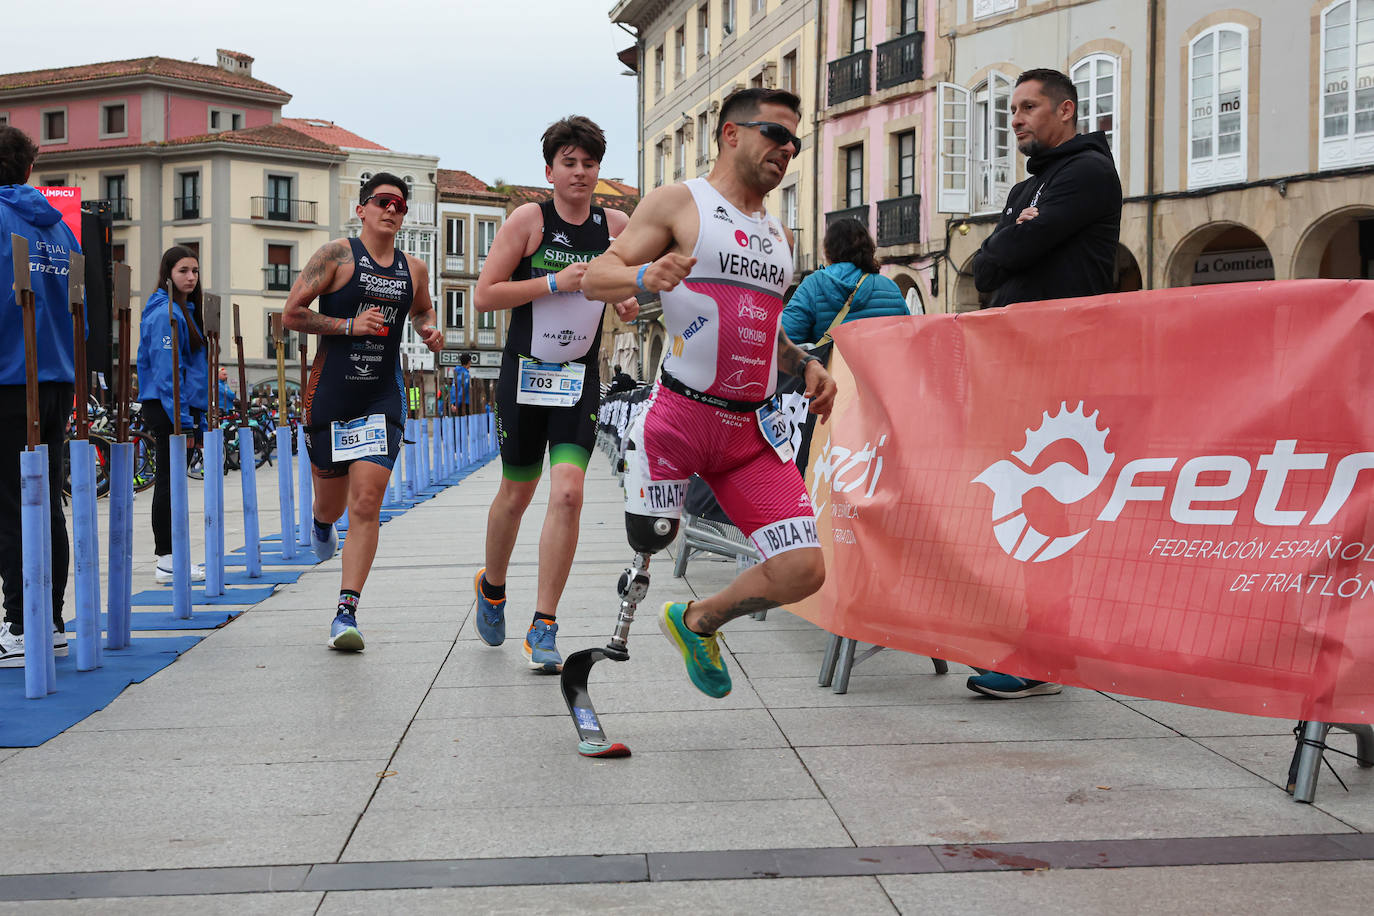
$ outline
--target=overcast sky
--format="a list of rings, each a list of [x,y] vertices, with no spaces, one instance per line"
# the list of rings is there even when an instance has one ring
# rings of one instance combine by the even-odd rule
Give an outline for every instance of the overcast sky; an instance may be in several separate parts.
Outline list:
[[[253,55],[253,75],[292,94],[285,116],[326,118],[394,150],[440,156],[441,167],[467,170],[488,183],[545,184],[539,138],[548,123],[568,114],[586,114],[602,126],[609,143],[601,174],[636,184],[636,82],[614,55],[634,42],[630,35],[608,21],[612,0],[509,0],[503,2],[395,0],[371,3],[240,0],[231,4],[169,4],[140,0],[51,0],[29,8],[23,26],[11,20],[0,32],[0,72],[13,72],[157,55],[214,64],[217,47]]]

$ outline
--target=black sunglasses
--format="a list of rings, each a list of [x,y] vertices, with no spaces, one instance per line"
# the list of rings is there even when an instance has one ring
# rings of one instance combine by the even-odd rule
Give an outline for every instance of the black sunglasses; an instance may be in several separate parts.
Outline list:
[[[735,122],[740,127],[753,127],[758,128],[760,132],[765,138],[778,145],[792,144],[796,153],[800,153],[802,142],[801,138],[796,136],[787,128],[783,125],[775,122],[765,121]]]

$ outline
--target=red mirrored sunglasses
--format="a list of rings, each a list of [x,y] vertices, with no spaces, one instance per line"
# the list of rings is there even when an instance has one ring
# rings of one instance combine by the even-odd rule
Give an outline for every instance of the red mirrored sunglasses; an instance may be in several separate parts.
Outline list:
[[[363,201],[363,206],[372,201],[383,209],[394,208],[396,213],[403,215],[408,212],[407,202],[401,196],[385,192],[371,195]]]

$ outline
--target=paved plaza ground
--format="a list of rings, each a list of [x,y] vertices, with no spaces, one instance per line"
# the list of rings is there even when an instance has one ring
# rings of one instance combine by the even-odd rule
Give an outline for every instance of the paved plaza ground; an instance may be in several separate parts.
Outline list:
[[[1374,877],[1374,772],[1330,755],[1349,792],[1324,770],[1313,805],[1296,804],[1282,789],[1293,748],[1292,724],[1069,688],[1061,696],[997,702],[967,692],[963,665],[936,676],[929,660],[886,650],[859,665],[844,695],[816,685],[827,634],[783,610],[731,623],[723,633],[735,690],[721,701],[697,693],[653,618],[660,603],[710,593],[734,575],[734,563],[698,556],[677,580],[667,554],[655,561],[650,596],[630,637],[631,662],[596,665],[592,689],[607,732],[634,749],[628,760],[582,759],[556,680],[529,672],[519,647],[532,610],[545,484],[525,520],[509,577],[508,642],[489,648],[475,636],[472,587],[500,465],[494,462],[384,526],[376,563],[359,607],[366,652],[345,656],[324,647],[339,581],[339,559],[313,568],[75,727],[35,749],[0,749],[5,829],[0,832],[0,913],[726,913],[847,914],[1316,912],[1365,914]],[[599,454],[590,467],[579,551],[559,615],[562,652],[603,644],[614,622],[616,580],[627,559],[619,487]],[[135,591],[153,586],[147,497],[139,499]],[[236,474],[228,479],[228,546],[243,543]],[[262,506],[275,507],[275,470],[259,471]],[[279,530],[274,511],[262,512],[263,533]]]

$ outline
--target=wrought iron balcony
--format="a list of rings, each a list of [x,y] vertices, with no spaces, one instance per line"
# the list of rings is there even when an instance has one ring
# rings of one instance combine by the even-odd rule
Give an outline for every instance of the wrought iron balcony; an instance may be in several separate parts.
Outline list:
[[[252,206],[251,217],[255,219],[262,219],[306,223],[315,223],[317,202],[301,200],[270,197],[251,197]]]
[[[877,231],[877,246],[887,246],[916,243],[920,240],[919,235],[920,195],[908,195],[878,202]]]
[[[869,224],[870,209],[867,203],[859,206],[825,213],[825,222],[827,227],[842,219],[854,219],[862,223],[867,228]]]
[[[833,105],[866,95],[871,88],[870,67],[872,52],[869,48],[828,63],[828,80],[827,105]]]
[[[104,204],[107,208],[112,220],[117,221],[132,221],[132,198],[105,198],[92,201],[96,204]]]
[[[177,197],[173,199],[174,207],[174,219],[200,219],[200,195],[186,197]]]
[[[917,30],[877,46],[877,88],[881,90],[920,79],[923,73],[923,32]]]
[[[269,291],[289,291],[300,271],[294,270],[287,265],[268,265],[264,270],[264,279],[265,289]]]

